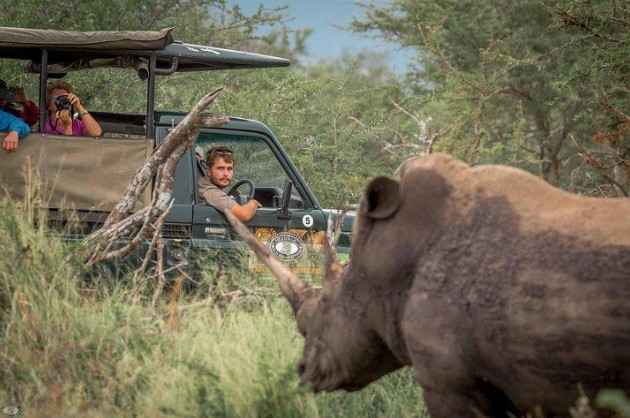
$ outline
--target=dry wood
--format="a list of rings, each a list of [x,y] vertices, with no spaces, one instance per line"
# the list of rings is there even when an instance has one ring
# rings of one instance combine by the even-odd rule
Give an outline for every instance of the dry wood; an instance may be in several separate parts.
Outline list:
[[[158,283],[153,295],[152,302],[152,307],[155,309],[158,300],[165,286],[166,282],[163,265],[164,253],[164,240],[161,238],[159,238],[156,245],[157,245],[156,251],[157,253],[157,273]]]
[[[623,185],[610,176],[608,172],[612,167],[605,167],[603,163],[592,153],[584,147],[580,145],[573,135],[568,135],[578,150],[578,155],[583,159],[584,163],[591,167],[596,171],[609,183],[617,189],[618,193],[623,195],[625,197],[629,197],[629,194]],[[603,192],[602,195],[607,196]]]
[[[401,105],[393,100],[390,100],[394,107],[412,119],[418,127],[418,144],[401,144],[396,147],[409,147],[415,149],[422,148],[421,153],[424,155],[428,155],[433,153],[433,148],[436,141],[450,131],[450,128],[441,129],[436,132],[431,126],[431,118],[423,119],[419,116],[406,109]],[[396,146],[392,144],[389,144],[389,148]]]
[[[224,116],[202,116],[201,114],[218,96],[222,89],[220,88],[203,97],[177,126],[168,134],[163,143],[159,145],[131,181],[123,197],[108,216],[102,228],[85,239],[83,247],[91,249],[87,264],[91,265],[116,258],[127,256],[137,248],[141,243],[151,239],[142,267],[142,273],[146,268],[158,241],[162,226],[173,202],[174,173],[179,160],[192,146],[201,126],[210,127],[219,127],[230,120]],[[138,199],[154,177],[156,181],[150,205],[134,212]],[[122,247],[114,245],[120,241],[126,242]],[[163,268],[159,265],[157,270],[163,272]]]

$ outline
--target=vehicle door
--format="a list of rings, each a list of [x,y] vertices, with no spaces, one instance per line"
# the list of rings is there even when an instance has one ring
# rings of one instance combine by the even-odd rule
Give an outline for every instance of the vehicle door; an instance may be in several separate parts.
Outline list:
[[[326,218],[322,210],[310,198],[302,179],[290,163],[282,149],[265,134],[240,131],[207,129],[201,132],[196,143],[196,154],[202,159],[197,161],[195,175],[197,180],[208,172],[201,160],[205,160],[208,150],[214,146],[221,145],[226,146],[233,151],[234,165],[234,176],[231,186],[243,179],[250,180],[255,185],[254,196],[263,206],[257,210],[255,217],[246,224],[257,237],[269,247],[275,255],[306,273],[319,274],[318,252],[325,238]],[[199,247],[222,248],[240,248],[244,245],[231,229],[222,213],[206,203],[197,188],[193,213],[193,245]],[[264,270],[250,255],[249,258],[250,268],[254,270]],[[244,195],[249,193],[248,186],[241,186],[239,191]]]

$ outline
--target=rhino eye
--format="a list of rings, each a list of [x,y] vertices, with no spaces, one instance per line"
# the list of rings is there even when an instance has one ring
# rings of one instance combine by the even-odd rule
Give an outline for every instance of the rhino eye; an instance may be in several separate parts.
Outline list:
[[[307,334],[307,330],[305,326],[298,326],[298,330],[301,335],[305,338],[306,338]]]

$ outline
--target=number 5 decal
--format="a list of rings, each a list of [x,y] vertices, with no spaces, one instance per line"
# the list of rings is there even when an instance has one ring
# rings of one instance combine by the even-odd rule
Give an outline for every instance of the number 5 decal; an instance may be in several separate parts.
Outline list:
[[[308,228],[312,227],[314,223],[313,217],[310,215],[304,215],[302,219],[302,222],[305,227]]]

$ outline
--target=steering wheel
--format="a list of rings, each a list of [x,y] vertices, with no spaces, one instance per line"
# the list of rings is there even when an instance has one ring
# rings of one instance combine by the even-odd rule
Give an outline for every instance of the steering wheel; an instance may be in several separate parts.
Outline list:
[[[234,197],[239,201],[241,195],[238,190],[240,186],[245,185],[249,186],[249,191],[245,196],[245,200],[243,203],[239,202],[241,204],[247,203],[249,200],[253,199],[255,192],[255,185],[251,180],[247,179],[241,179],[231,187],[227,194]]]

